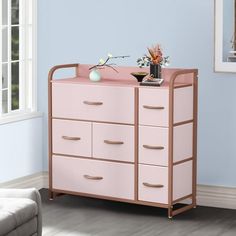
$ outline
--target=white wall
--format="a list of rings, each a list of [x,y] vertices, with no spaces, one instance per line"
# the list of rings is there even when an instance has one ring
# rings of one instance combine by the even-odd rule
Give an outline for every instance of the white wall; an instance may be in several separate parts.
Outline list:
[[[0,150],[1,148],[0,157],[0,183],[21,177],[33,174],[42,171],[42,118],[40,117],[36,118],[17,122],[0,125]]]

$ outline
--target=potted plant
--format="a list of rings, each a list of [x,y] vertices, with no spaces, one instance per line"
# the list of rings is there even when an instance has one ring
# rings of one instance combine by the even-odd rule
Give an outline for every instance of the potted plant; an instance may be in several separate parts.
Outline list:
[[[137,59],[137,63],[140,68],[146,66],[150,66],[150,77],[155,78],[161,78],[161,70],[162,66],[168,66],[169,64],[169,56],[164,57],[163,54],[162,50],[159,44],[157,44],[149,48],[147,48],[149,54],[144,56]]]
[[[111,63],[107,63],[112,59],[123,58],[130,57],[128,56],[114,56],[108,52],[107,59],[105,60],[101,58],[99,61],[99,63],[89,68],[91,71],[89,75],[90,80],[96,82],[101,80],[101,75],[99,71],[99,69],[105,69],[103,68],[108,67],[112,69],[116,72],[118,73],[118,71],[113,66],[117,64]]]

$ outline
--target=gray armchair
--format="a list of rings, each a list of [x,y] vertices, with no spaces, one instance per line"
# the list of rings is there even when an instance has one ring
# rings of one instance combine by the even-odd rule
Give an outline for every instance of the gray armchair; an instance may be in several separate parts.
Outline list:
[[[39,193],[36,189],[33,188],[29,189],[0,189],[0,236],[42,236],[42,221],[41,202],[41,198]]]

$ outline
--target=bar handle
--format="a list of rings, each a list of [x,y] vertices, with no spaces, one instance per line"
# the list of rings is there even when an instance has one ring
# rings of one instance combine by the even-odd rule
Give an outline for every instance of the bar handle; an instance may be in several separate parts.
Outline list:
[[[66,136],[63,136],[61,137],[66,140],[77,141],[82,139],[79,137],[74,137]]]
[[[122,141],[114,141],[108,140],[104,140],[104,143],[108,144],[121,145],[125,143]]]
[[[144,182],[143,181],[143,185],[147,187],[154,188],[163,188],[164,186],[165,185],[159,184],[152,184]]]
[[[158,110],[162,110],[165,108],[162,106],[155,106],[147,105],[143,105],[143,108],[148,109],[154,109]]]
[[[99,102],[89,101],[83,101],[84,104],[89,105],[94,105],[98,106],[99,105],[103,105],[103,102]]]
[[[143,145],[144,148],[149,149],[158,150],[162,150],[165,148],[162,146],[155,146],[147,145]]]
[[[96,176],[84,175],[84,178],[91,180],[102,180],[103,178],[104,177],[98,176]]]

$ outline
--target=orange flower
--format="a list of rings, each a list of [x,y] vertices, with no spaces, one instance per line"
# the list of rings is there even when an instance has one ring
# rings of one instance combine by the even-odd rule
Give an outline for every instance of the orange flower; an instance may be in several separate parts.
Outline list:
[[[162,51],[159,44],[158,44],[154,46],[153,46],[150,48],[148,48],[148,51],[150,55],[150,59],[151,63],[156,64],[160,64],[162,62],[163,58],[163,56]]]

